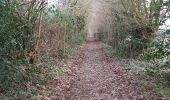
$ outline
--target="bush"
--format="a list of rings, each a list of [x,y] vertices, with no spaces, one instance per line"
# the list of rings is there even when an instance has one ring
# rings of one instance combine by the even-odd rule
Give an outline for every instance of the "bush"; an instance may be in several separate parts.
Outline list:
[[[166,30],[166,31],[161,32],[159,36],[150,44],[150,48],[146,51],[144,58],[147,60],[152,61],[155,66],[152,66],[154,67],[147,69],[150,70],[154,71],[158,70],[157,71],[170,68],[170,30]]]
[[[152,30],[151,28],[147,28],[150,26],[146,26],[142,27],[140,26],[137,26],[133,27],[129,29],[122,31],[121,29],[120,33],[118,30],[119,33],[115,33],[114,35],[115,35],[111,45],[113,46],[115,50],[114,50],[117,55],[118,53],[120,57],[127,58],[136,58],[140,57],[140,56],[143,52],[144,50],[148,48],[150,41],[151,43],[150,38],[148,34],[152,35],[151,34]],[[147,36],[149,37],[146,37]]]
[[[19,15],[21,7],[17,2],[16,0],[10,1],[4,0],[0,0],[0,13],[1,11],[0,21],[0,46],[0,87],[2,87],[5,89],[9,88],[11,86],[15,83],[19,83],[22,79],[23,81],[23,71],[25,67],[22,65],[25,65],[29,63],[29,61],[27,58],[28,55],[32,50],[36,41],[36,37],[34,28],[34,24],[33,24],[36,20],[36,15],[37,13],[32,14],[29,18],[25,16],[21,16]]]

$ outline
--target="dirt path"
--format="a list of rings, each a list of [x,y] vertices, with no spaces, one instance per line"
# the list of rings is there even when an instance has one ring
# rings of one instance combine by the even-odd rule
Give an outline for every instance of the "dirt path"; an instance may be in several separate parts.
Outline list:
[[[72,68],[72,73],[69,73],[67,77],[65,79],[65,83],[67,80],[67,84],[60,82],[60,84],[62,83],[63,88],[61,93],[55,95],[57,96],[51,100],[158,100],[158,99],[153,92],[145,91],[147,90],[142,87],[140,87],[136,80],[137,80],[133,74],[129,73],[120,66],[111,58],[107,55],[105,51],[102,47],[102,43],[96,42],[88,42],[82,49],[80,55],[73,60]]]

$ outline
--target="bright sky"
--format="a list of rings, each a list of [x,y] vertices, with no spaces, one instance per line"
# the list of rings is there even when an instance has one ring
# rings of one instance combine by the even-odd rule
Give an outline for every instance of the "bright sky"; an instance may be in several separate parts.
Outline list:
[[[49,6],[57,3],[59,0],[48,0],[48,4]]]
[[[165,25],[160,26],[160,29],[170,29],[170,19],[168,19],[165,23]]]
[[[53,3],[59,1],[57,0],[48,0],[48,3],[52,4]]]
[[[165,23],[165,24],[170,26],[170,19],[168,19]]]

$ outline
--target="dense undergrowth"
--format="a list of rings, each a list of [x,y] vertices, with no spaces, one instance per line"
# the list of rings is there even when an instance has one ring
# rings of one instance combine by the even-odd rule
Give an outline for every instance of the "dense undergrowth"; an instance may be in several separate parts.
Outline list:
[[[84,41],[86,36],[83,31],[84,24],[83,17],[76,16],[72,16],[65,11],[61,11],[52,7],[50,8],[46,7],[46,3],[44,0],[36,1],[21,1],[15,0],[11,1],[7,0],[0,0],[0,10],[1,14],[0,19],[1,24],[0,27],[0,84],[0,100],[28,100],[43,99],[50,93],[50,89],[47,89],[46,85],[48,84],[49,80],[63,76],[63,71],[61,66],[66,66],[65,60],[70,56],[74,54],[74,53],[78,48]],[[73,23],[76,21],[81,21],[81,23]]]
[[[136,74],[140,81],[138,82],[140,83],[144,86],[152,89],[156,92],[162,95],[170,96],[170,89],[169,82],[170,84],[169,69],[170,66],[169,61],[169,53],[170,55],[169,48],[169,30],[165,30],[157,33],[158,36],[148,44],[150,46],[146,49],[145,49],[144,53],[134,58],[128,58],[128,56],[126,56],[119,50],[115,49],[111,46],[106,44],[103,44],[103,47],[107,49],[108,52],[113,58],[118,60],[121,66],[123,66],[126,70]]]

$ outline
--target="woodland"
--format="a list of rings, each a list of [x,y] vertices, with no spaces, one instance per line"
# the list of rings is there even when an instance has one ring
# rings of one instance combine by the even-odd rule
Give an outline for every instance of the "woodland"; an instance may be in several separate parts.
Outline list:
[[[163,98],[168,98],[160,100],[170,100],[170,23],[170,0],[0,0],[0,100],[61,100],[59,99],[50,99],[50,96],[55,94],[59,89],[53,87],[58,87],[53,85],[55,81],[67,76],[67,72],[70,68],[68,62],[80,53],[80,56],[86,56],[79,59],[84,59],[85,63],[88,63],[88,59],[94,60],[92,58],[97,57],[100,51],[96,49],[96,52],[92,53],[92,57],[88,53],[92,52],[98,45],[98,43],[101,43],[103,49],[105,49],[108,55],[123,67],[127,72],[132,73],[136,76],[139,84],[153,91],[158,94]],[[60,99],[63,100],[81,100],[73,97],[70,99]],[[105,56],[99,56],[100,60],[105,59]],[[88,97],[82,100],[90,100]],[[140,100],[152,100],[150,99],[138,99]],[[91,63],[88,67],[92,68]],[[121,99],[114,99],[117,100],[123,100]],[[86,66],[83,64],[80,66]],[[80,74],[79,77],[83,77]],[[130,99],[133,100],[138,100],[136,99]],[[102,100],[106,99],[98,99]],[[155,100],[159,99],[151,99]]]

